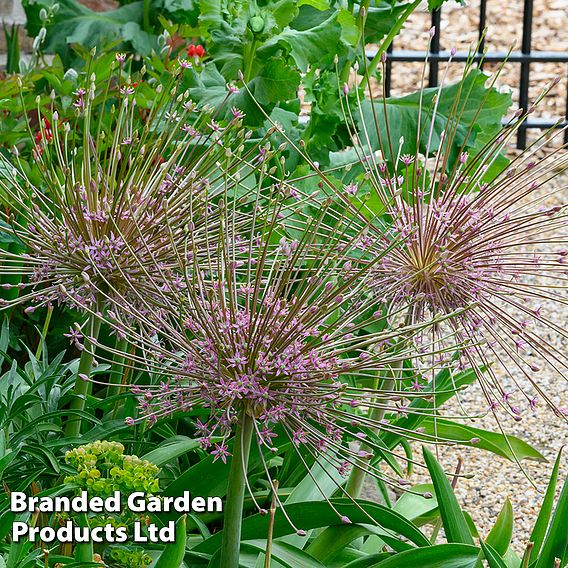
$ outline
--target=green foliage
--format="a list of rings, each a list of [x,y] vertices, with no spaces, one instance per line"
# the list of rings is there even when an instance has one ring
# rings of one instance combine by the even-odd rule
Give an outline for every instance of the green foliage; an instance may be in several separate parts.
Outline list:
[[[110,555],[110,560],[114,565],[114,563],[121,568],[143,568],[152,564],[152,558],[142,549],[134,549],[119,547],[114,547]]]
[[[291,142],[322,164],[341,167],[330,179],[339,186],[344,179],[356,178],[360,172],[342,168],[354,157],[339,90],[355,61],[360,41],[381,42],[401,21],[413,3],[381,0],[370,4],[363,27],[359,2],[268,0],[156,0],[145,22],[144,2],[124,2],[114,11],[98,14],[72,0],[24,0],[30,35],[46,34],[38,53],[56,53],[52,63],[31,65],[19,80],[11,76],[0,82],[0,140],[5,148],[18,147],[20,159],[31,180],[39,176],[32,152],[43,112],[52,106],[51,91],[64,102],[60,112],[62,124],[74,122],[73,94],[85,78],[88,48],[106,46],[92,64],[98,92],[108,83],[116,49],[135,51],[141,60],[126,63],[122,78],[137,84],[135,98],[141,113],[137,127],[144,124],[144,110],[152,106],[156,84],[169,85],[190,40],[205,45],[205,55],[178,79],[199,106],[212,105],[222,116],[233,106],[243,110],[256,138],[264,135],[273,121],[283,125]],[[78,367],[77,352],[62,345],[61,336],[77,315],[54,307],[54,320],[38,335],[46,312],[26,315],[17,308],[10,313],[14,330],[5,321],[0,336],[0,478],[8,488],[50,495],[79,488],[100,496],[137,491],[171,497],[190,489],[195,496],[226,495],[227,467],[201,450],[195,425],[208,410],[198,407],[153,427],[125,428],[123,418],[134,413],[133,398],[118,387],[114,393],[97,386],[86,398],[85,411],[69,410],[70,392]],[[316,463],[312,455],[302,455],[290,444],[283,444],[273,452],[252,448],[247,475],[255,499],[265,508],[270,505],[271,489],[264,480],[267,469],[280,483],[279,495],[289,519],[308,533],[300,537],[279,506],[273,520],[272,560],[278,567],[377,568],[420,566],[427,568],[474,568],[484,561],[491,567],[522,568],[511,547],[514,513],[507,500],[489,534],[479,536],[468,513],[461,508],[445,472],[426,448],[423,455],[433,483],[416,486],[399,496],[380,484],[385,504],[346,500],[341,488],[345,482],[332,464]],[[379,137],[370,128],[369,147],[392,157],[384,144],[387,120],[395,143],[394,154],[411,151],[419,129],[432,129],[431,145],[418,150],[432,154],[440,149],[442,132],[455,120],[456,133],[450,152],[454,159],[462,145],[474,152],[498,131],[512,98],[489,85],[482,71],[472,70],[457,84],[400,97],[364,102],[356,126],[378,122]],[[434,434],[508,458],[544,461],[542,454],[521,439],[479,429],[436,416],[441,406],[478,378],[472,369],[453,374],[446,368],[431,379],[424,378],[423,396],[412,399],[409,416],[388,414],[387,418],[401,433],[365,432],[377,448],[371,464],[393,472],[397,479],[405,477],[403,454],[412,459],[412,447],[404,440],[404,430],[423,442]],[[105,561],[118,568],[218,566],[223,520],[219,514],[189,515],[162,513],[148,519],[160,523],[176,519],[176,543],[142,548],[112,547],[105,550]],[[555,507],[554,501],[560,461],[559,455],[531,537],[534,547],[526,553],[523,568],[553,567],[556,557],[567,563],[568,490],[566,484]],[[260,567],[264,561],[271,516],[258,513],[252,499],[247,499],[242,530],[241,566]],[[6,538],[15,515],[7,510],[7,495],[0,496],[0,567],[44,567],[42,552],[29,543],[13,544]],[[49,559],[69,567],[90,565],[94,548],[88,545],[74,548],[75,564],[66,551]],[[302,176],[307,170],[299,152],[288,146],[285,163],[274,165]],[[88,427],[75,439],[64,439],[62,427],[70,416],[81,418]],[[0,246],[18,254],[24,249],[15,234],[1,231]],[[78,522],[124,524],[133,519],[86,516]],[[429,532],[433,523],[442,524],[447,542],[437,545]],[[311,107],[308,120],[300,121],[299,86]],[[156,377],[133,368],[133,382],[157,381]],[[307,175],[301,186],[307,192],[316,191],[316,182]],[[15,71],[16,45],[12,34],[8,43],[12,48],[11,71]],[[94,376],[108,377],[108,364],[95,367]],[[103,128],[112,100],[100,117]],[[431,0],[429,9],[440,7],[442,0]],[[103,328],[102,342],[114,341]],[[434,104],[438,106],[433,124],[431,117]],[[9,207],[8,196],[2,196],[3,206]],[[349,95],[350,105],[357,99],[354,92]],[[235,91],[227,98],[227,84]],[[3,299],[13,291],[2,289]]]
[[[425,461],[431,476],[440,511],[440,514],[447,539],[451,543],[462,543],[468,545],[473,544],[473,539],[465,517],[460,508],[451,486],[447,478],[442,469],[429,450],[424,447],[423,452]]]
[[[95,12],[74,0],[24,0],[23,4],[27,19],[26,28],[30,36],[36,37],[44,26],[47,31],[42,49],[49,53],[57,53],[67,65],[73,63],[71,45],[76,44],[88,49],[113,42],[127,42],[123,47],[129,47],[147,56],[156,45],[155,39],[142,30],[142,1],[132,3],[104,13]],[[48,16],[42,19],[44,13]]]
[[[154,568],[178,568],[182,563],[185,554],[186,538],[186,516],[184,515],[176,522],[176,535],[175,542],[167,544],[160,556],[154,565]]]
[[[77,470],[77,474],[65,477],[65,482],[74,484],[83,489],[89,490],[90,493],[106,497],[117,491],[127,494],[134,491],[142,491],[148,494],[152,494],[159,490],[159,483],[157,478],[158,468],[155,464],[147,460],[143,460],[136,456],[124,454],[124,447],[120,442],[98,441],[67,451],[65,455],[66,462]]]
[[[367,125],[368,138],[363,138],[371,149],[382,151],[386,159],[392,161],[397,153],[413,155],[418,151],[424,155],[431,155],[440,150],[442,132],[455,128],[455,134],[451,139],[452,147],[446,150],[452,157],[447,167],[452,167],[462,146],[473,149],[477,135],[491,136],[497,133],[501,127],[501,118],[511,105],[511,94],[500,92],[494,87],[486,88],[488,76],[478,69],[473,69],[458,83],[439,88],[435,87],[425,89],[421,93],[415,93],[401,97],[388,98],[385,105],[382,101],[365,101],[362,106],[362,113],[356,117],[362,133],[362,124]],[[417,150],[418,127],[429,136],[420,136],[420,145]],[[390,148],[388,140],[395,146]],[[376,129],[368,125],[377,125]]]

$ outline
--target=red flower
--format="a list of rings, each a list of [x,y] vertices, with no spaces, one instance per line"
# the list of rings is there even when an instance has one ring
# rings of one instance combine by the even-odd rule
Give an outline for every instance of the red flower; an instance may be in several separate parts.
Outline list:
[[[199,45],[194,45],[192,44],[188,46],[187,53],[190,58],[191,57],[203,58],[205,54],[205,50],[203,46],[198,44]]]
[[[53,136],[50,123],[48,119],[43,118],[45,134],[45,142],[47,143],[53,139]],[[36,133],[35,140],[36,146],[40,143],[43,138],[43,134],[41,130]]]

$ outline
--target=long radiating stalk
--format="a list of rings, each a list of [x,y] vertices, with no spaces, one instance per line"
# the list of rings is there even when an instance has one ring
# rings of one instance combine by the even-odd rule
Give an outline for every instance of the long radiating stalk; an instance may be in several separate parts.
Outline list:
[[[71,411],[82,410],[85,408],[86,397],[88,393],[91,383],[84,378],[90,376],[92,370],[94,346],[89,339],[97,340],[100,328],[100,319],[94,315],[90,315],[88,325],[88,334],[85,334],[84,343],[84,349],[81,356],[78,369],[73,393],[74,395],[69,408]],[[65,429],[65,437],[77,437],[80,433],[82,421],[80,417],[70,416]]]
[[[381,60],[381,56],[387,49],[402,28],[405,22],[421,3],[421,0],[414,0],[405,10],[397,20],[394,26],[390,30],[388,34],[381,43],[377,52],[367,67],[366,73],[363,76],[360,85],[361,88],[365,88],[369,79],[377,67]],[[364,44],[364,35],[362,40]]]
[[[236,431],[233,449],[233,455],[229,474],[221,550],[220,566],[224,568],[238,568],[239,560],[241,529],[245,488],[245,479],[253,430],[253,418],[243,412]]]

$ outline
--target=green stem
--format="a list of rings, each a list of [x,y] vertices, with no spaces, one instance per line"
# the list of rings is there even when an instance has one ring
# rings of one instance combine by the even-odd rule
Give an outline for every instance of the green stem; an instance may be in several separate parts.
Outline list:
[[[274,524],[277,504],[276,497],[276,493],[278,489],[279,483],[277,479],[273,481],[274,492],[272,496],[272,500],[270,510],[270,514],[269,523],[265,556],[264,568],[271,568],[272,547],[274,528]]]
[[[376,54],[366,68],[365,73],[361,80],[360,87],[364,89],[368,83],[369,77],[373,74],[379,63],[382,55],[388,48],[394,39],[399,33],[406,21],[418,6],[421,2],[421,0],[416,0],[411,3],[396,22],[380,46]]]
[[[354,499],[360,497],[364,484],[368,469],[368,463],[370,459],[369,457],[363,467],[354,467],[350,475],[345,488],[346,492]],[[378,408],[374,407],[370,415],[370,418],[375,421],[379,421],[383,419],[385,414],[385,408]],[[394,378],[392,379],[385,379],[381,385],[380,390],[392,390],[394,383]],[[362,445],[361,450],[370,450],[366,446]]]
[[[253,418],[243,412],[234,438],[233,453],[228,481],[221,549],[220,565],[224,568],[238,568],[240,547],[241,528],[248,460],[253,430]]]
[[[76,543],[75,546],[74,556],[76,561],[81,564],[85,563],[92,564],[94,555],[93,548],[93,541],[87,541],[89,542]],[[87,514],[83,513],[79,516],[78,524],[80,527],[84,527],[88,528],[89,526],[88,518]]]
[[[116,353],[113,358],[110,375],[110,385],[108,391],[108,396],[110,397],[120,394],[122,385],[122,381],[124,374],[124,369],[125,357]],[[127,338],[119,338],[117,337],[115,345],[115,351],[125,354],[129,344]]]
[[[349,496],[355,499],[359,497],[363,488],[365,480],[369,467],[370,458],[366,458],[361,467],[355,467],[352,471],[346,485],[345,489]],[[400,380],[402,376],[403,366],[403,361],[400,361],[391,367],[392,376],[384,379],[379,387],[377,378],[375,381],[374,389],[380,391],[389,391],[394,389],[396,379]],[[373,407],[370,416],[371,420],[379,422],[384,418],[386,408]],[[392,349],[393,354],[400,353],[404,347],[405,337],[400,337],[396,342]],[[412,316],[410,308],[406,315],[404,323],[407,327],[411,324]],[[372,449],[362,444],[360,449],[370,451],[372,454]],[[382,398],[379,394],[376,399]],[[378,429],[375,429],[375,433],[378,433]]]
[[[252,67],[254,62],[257,40],[255,35],[251,44],[247,54],[245,70],[244,71],[244,80],[246,84],[250,81],[250,77],[252,73]]]
[[[151,0],[144,0],[143,3],[143,30],[148,33],[151,31],[150,26],[150,16],[151,4]]]
[[[89,338],[97,339],[99,332],[101,323],[98,317],[91,315],[88,323],[89,334],[84,339],[84,349],[81,355],[74,390],[74,396],[70,404],[70,410],[84,410],[86,399],[91,384],[88,380],[84,380],[83,376],[89,377],[92,370],[94,345],[90,342]],[[80,433],[82,421],[80,417],[70,417],[65,428],[65,437],[77,437]]]
[[[35,354],[36,359],[39,359],[41,356],[43,348],[47,335],[48,330],[50,323],[53,311],[53,306],[49,304],[46,317],[42,331],[40,341]]]

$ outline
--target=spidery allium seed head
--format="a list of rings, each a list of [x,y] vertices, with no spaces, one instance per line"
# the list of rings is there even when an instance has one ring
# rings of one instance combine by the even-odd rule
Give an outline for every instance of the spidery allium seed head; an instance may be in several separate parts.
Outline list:
[[[99,301],[106,305],[113,301],[111,290],[128,291],[127,281],[143,290],[150,269],[155,279],[176,281],[168,273],[177,254],[184,254],[186,240],[199,241],[206,225],[216,227],[219,223],[208,202],[230,189],[246,194],[244,183],[252,173],[248,164],[258,152],[251,143],[245,148],[247,134],[241,126],[241,116],[233,116],[221,124],[213,110],[198,110],[185,92],[178,92],[180,77],[172,76],[170,88],[155,90],[150,108],[138,109],[135,85],[123,72],[122,66],[101,85],[90,75],[86,85],[75,94],[75,120],[63,122],[56,109],[38,109],[39,114],[49,112],[49,135],[40,136],[34,151],[41,179],[37,186],[26,176],[24,167],[16,160],[16,166],[6,163],[0,182],[10,201],[11,210],[6,220],[27,249],[22,257],[1,251],[3,274],[23,274],[26,280],[19,286],[24,291],[13,303],[28,303],[28,311],[42,304],[63,303],[83,310],[92,309]]]
[[[456,367],[477,369],[491,412],[501,407],[516,421],[521,418],[523,407],[531,412],[540,396],[559,414],[552,401],[554,394],[541,390],[537,374],[544,361],[565,386],[568,368],[567,357],[568,331],[550,319],[546,311],[566,310],[568,283],[565,248],[568,241],[568,206],[566,186],[548,183],[568,165],[564,147],[552,149],[539,159],[546,137],[559,139],[563,132],[547,133],[505,165],[500,156],[528,115],[518,111],[506,126],[477,150],[471,148],[475,131],[461,122],[466,111],[481,116],[486,110],[469,97],[468,86],[446,93],[441,86],[433,97],[430,90],[422,93],[416,134],[396,140],[387,116],[380,116],[380,128],[359,120],[351,125],[366,184],[385,206],[382,212],[387,220],[360,244],[369,254],[377,251],[382,258],[374,269],[372,288],[391,309],[408,311],[409,322],[425,321],[432,314],[446,314],[464,309],[447,323],[462,338],[472,338],[477,345],[463,351]],[[377,114],[383,102],[357,101],[357,116],[369,116],[369,105],[376,104]],[[525,401],[515,403],[502,378],[517,387]],[[472,84],[478,72],[469,63],[464,74],[465,84]],[[381,151],[379,158],[368,150],[375,144]],[[503,371],[495,371],[494,361]],[[561,341],[548,339],[553,334]]]
[[[247,233],[237,223],[242,213],[232,207],[230,198],[224,203],[219,234],[208,233],[214,247],[199,262],[182,259],[176,270],[186,283],[182,290],[162,292],[160,305],[145,304],[143,318],[124,302],[110,323],[141,348],[136,356],[124,354],[134,367],[150,371],[157,378],[154,383],[133,385],[132,390],[139,398],[139,417],[127,420],[131,425],[143,419],[152,422],[182,412],[198,415],[197,432],[202,445],[224,462],[229,454],[229,438],[243,415],[253,419],[253,435],[261,452],[278,452],[283,443],[290,440],[299,455],[329,463],[345,474],[352,465],[366,464],[369,452],[354,449],[348,441],[361,442],[370,430],[389,430],[389,422],[370,418],[356,409],[380,407],[390,419],[405,411],[404,401],[421,395],[415,390],[403,393],[391,401],[392,392],[350,386],[346,378],[356,376],[365,385],[392,375],[392,368],[413,359],[417,351],[413,340],[424,324],[391,329],[380,324],[382,316],[375,311],[376,301],[368,286],[369,265],[353,254],[367,225],[360,220],[335,214],[331,201],[313,207],[318,216],[301,220],[300,210],[277,197],[260,193]],[[372,467],[370,471],[394,484],[399,481]],[[138,328],[128,325],[129,312],[142,322]],[[408,373],[420,371],[409,364]],[[151,282],[159,293],[161,284]]]

